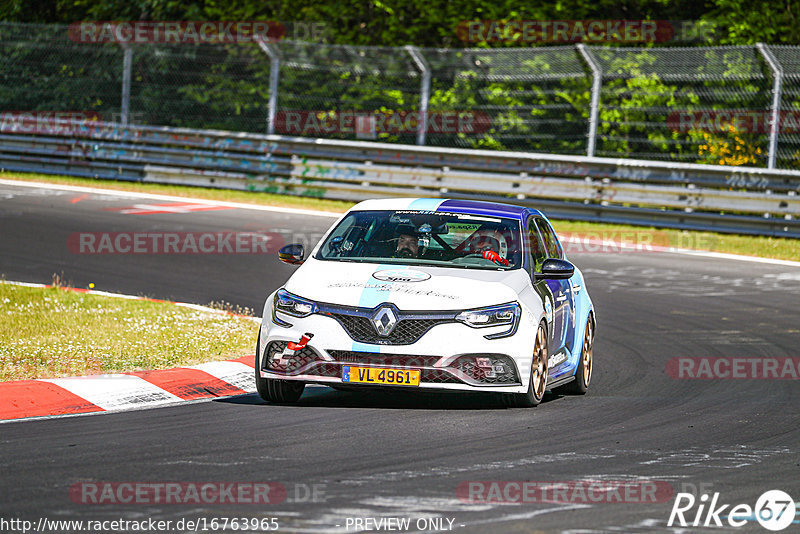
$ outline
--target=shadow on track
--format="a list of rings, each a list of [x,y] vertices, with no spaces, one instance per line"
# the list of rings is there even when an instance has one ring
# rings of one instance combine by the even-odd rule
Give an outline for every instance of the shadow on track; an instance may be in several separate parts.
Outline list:
[[[251,394],[217,399],[213,402],[231,404],[291,407],[350,408],[396,409],[461,410],[509,410],[513,408],[505,407],[497,395],[484,393],[454,392],[399,391],[387,389],[370,389],[336,390],[329,387],[307,387],[303,395],[297,403],[284,405],[268,403],[255,394]],[[551,393],[546,393],[542,402],[543,404],[562,397]]]

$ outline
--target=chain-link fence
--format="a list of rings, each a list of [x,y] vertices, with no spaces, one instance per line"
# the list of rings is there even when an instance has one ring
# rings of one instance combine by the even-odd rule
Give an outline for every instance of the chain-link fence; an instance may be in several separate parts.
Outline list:
[[[0,111],[6,114],[32,111],[51,112],[84,112],[97,113],[110,121],[119,120],[121,108],[121,91],[123,72],[123,51],[120,46],[112,44],[100,44],[89,46],[68,39],[66,26],[0,23]]]
[[[417,108],[421,95],[420,72],[411,55],[403,48],[338,46],[283,41],[274,45],[280,62],[277,109],[274,133],[282,134],[346,139],[361,138],[388,142],[415,143],[415,127],[408,115],[408,111]]]
[[[9,113],[91,112],[108,121],[343,139],[361,139],[448,147],[479,148],[717,164],[800,168],[800,47],[766,46],[671,48],[638,48],[561,46],[493,49],[428,49],[348,46],[285,41],[212,44],[116,43],[78,42],[65,26],[0,23],[0,109],[9,121]]]
[[[475,123],[480,126],[471,131],[451,132],[433,132],[428,136],[433,145],[575,154],[585,154],[591,80],[574,47],[541,47],[528,49],[426,49],[421,52],[429,63],[432,76],[432,92],[429,107],[434,111],[454,110],[474,114]]]
[[[130,116],[133,123],[239,131],[264,132],[268,110],[268,82],[270,65],[257,45],[249,43],[219,45],[199,44],[190,46],[167,44],[131,45],[132,65],[130,96]]]
[[[783,122],[778,139],[777,156],[778,167],[800,169],[800,47],[788,46],[770,46],[769,49],[775,57],[781,71],[782,77],[780,88],[780,112]]]
[[[621,154],[633,154],[643,159],[663,160],[667,159],[687,162],[763,166],[767,160],[769,131],[761,127],[760,120],[769,118],[771,82],[768,69],[755,47],[719,47],[715,48],[671,48],[649,49],[625,48],[592,48],[592,54],[597,58],[603,77],[600,101],[597,156],[617,157]],[[756,121],[756,127],[745,121]]]

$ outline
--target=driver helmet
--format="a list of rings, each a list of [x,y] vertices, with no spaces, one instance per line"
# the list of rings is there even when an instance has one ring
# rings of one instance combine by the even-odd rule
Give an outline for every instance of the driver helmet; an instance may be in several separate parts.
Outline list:
[[[507,241],[501,232],[494,230],[482,229],[474,233],[470,238],[467,249],[474,253],[481,253],[486,250],[491,250],[498,253],[502,259],[507,259],[508,249]]]

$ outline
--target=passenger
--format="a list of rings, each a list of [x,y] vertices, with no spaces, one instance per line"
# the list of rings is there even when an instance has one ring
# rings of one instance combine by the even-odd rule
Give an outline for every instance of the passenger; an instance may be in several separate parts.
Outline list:
[[[419,253],[418,237],[416,236],[405,233],[400,233],[398,239],[395,253],[395,257],[402,258],[417,258]]]

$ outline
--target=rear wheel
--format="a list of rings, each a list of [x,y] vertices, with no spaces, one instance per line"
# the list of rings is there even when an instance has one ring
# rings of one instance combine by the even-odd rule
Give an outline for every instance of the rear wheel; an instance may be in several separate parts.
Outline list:
[[[542,401],[546,388],[548,372],[548,349],[546,329],[544,322],[541,322],[538,328],[535,341],[528,389],[526,393],[513,393],[503,394],[503,400],[506,405],[510,407],[533,407],[538,405]]]
[[[282,404],[293,403],[299,400],[305,388],[305,383],[301,382],[290,381],[262,378],[260,375],[260,369],[261,365],[260,360],[260,338],[257,343],[255,361],[255,378],[257,391],[262,399],[269,402]]]
[[[556,389],[557,393],[578,395],[582,395],[587,392],[591,379],[593,367],[593,353],[594,325],[593,318],[590,314],[588,318],[583,343],[580,362],[576,370],[575,379],[567,384]]]

